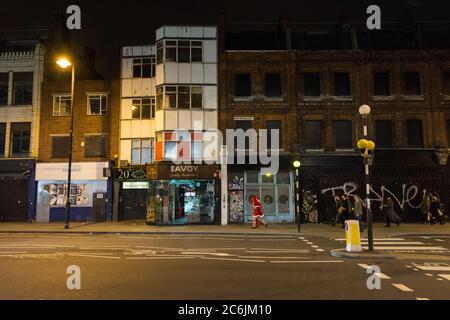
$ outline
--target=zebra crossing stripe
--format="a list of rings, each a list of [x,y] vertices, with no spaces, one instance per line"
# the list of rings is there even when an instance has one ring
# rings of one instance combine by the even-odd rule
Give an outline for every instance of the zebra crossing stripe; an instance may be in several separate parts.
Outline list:
[[[446,280],[449,280],[450,282],[450,274],[438,274],[438,276]]]
[[[441,247],[427,247],[407,246],[376,246],[376,249],[379,250],[420,250],[427,251],[425,250],[443,251],[447,251],[448,249]],[[368,247],[364,247],[364,249],[368,249]]]
[[[418,268],[424,271],[450,271],[450,266],[415,266]]]
[[[407,292],[412,292],[415,291],[410,288],[402,284],[392,284],[393,286],[402,291]]]

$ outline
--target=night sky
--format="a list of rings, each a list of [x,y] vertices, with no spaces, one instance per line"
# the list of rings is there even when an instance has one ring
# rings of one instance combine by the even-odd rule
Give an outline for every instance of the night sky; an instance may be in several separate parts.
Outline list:
[[[78,47],[90,46],[95,48],[97,55],[96,65],[99,72],[107,78],[116,76],[118,70],[119,48],[124,45],[132,44],[153,43],[156,28],[162,25],[173,24],[216,24],[218,14],[224,13],[227,21],[277,22],[282,13],[292,22],[335,22],[340,14],[346,14],[352,21],[364,22],[367,17],[365,12],[368,5],[373,4],[380,5],[382,12],[382,21],[397,21],[408,15],[419,21],[450,21],[450,4],[448,0],[388,0],[384,1],[350,0],[295,0],[274,0],[270,1],[256,0],[224,0],[220,1],[208,0],[149,0],[145,1],[131,0],[122,1],[88,0],[56,0],[52,1],[10,1],[2,3],[0,14],[0,30],[50,25],[51,17],[56,13],[63,13],[69,4],[78,4],[82,11],[82,30],[72,32],[71,38]]]

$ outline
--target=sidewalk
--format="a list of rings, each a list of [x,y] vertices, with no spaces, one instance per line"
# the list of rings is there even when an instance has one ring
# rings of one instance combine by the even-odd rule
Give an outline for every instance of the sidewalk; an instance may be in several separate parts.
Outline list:
[[[251,229],[251,224],[235,224],[226,226],[208,225],[180,226],[147,226],[144,221],[123,221],[121,222],[83,223],[75,222],[70,224],[70,229],[65,230],[62,223],[0,223],[0,233],[48,233],[111,234],[189,234],[260,235],[297,235],[297,226],[294,224],[272,224],[267,228],[261,227],[257,229]],[[410,235],[450,235],[450,224],[440,225],[403,224],[399,227],[393,226],[389,228],[385,228],[383,223],[374,223],[373,233],[375,238],[386,237],[394,237]],[[311,224],[301,224],[301,235],[325,237],[330,238],[345,237],[345,231],[338,226],[334,227],[327,224]],[[367,237],[367,230],[361,235],[363,238]]]

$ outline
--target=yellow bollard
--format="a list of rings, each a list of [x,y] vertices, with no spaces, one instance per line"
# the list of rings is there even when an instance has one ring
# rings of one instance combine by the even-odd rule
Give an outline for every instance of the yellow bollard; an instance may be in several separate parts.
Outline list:
[[[362,252],[361,241],[360,236],[359,221],[355,220],[348,220],[346,221],[345,222],[345,227],[346,247],[346,251],[349,252]]]

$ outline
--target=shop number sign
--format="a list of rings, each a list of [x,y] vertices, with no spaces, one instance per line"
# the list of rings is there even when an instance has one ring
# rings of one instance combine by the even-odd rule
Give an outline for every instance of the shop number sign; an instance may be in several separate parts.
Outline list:
[[[146,177],[146,173],[144,169],[134,169],[130,168],[128,169],[118,169],[116,173],[116,179],[120,180],[137,179],[145,179]]]

